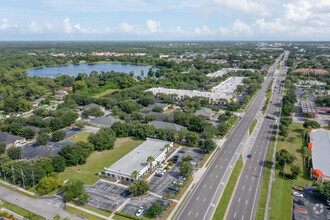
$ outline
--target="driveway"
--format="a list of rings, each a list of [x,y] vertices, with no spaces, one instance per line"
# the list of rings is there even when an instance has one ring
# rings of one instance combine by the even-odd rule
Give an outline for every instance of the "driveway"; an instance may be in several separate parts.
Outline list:
[[[0,198],[4,200],[19,206],[27,210],[39,215],[48,219],[53,219],[54,216],[58,214],[63,218],[69,218],[73,220],[83,219],[71,214],[65,211],[65,204],[60,196],[54,196],[46,198],[34,199],[0,186]]]

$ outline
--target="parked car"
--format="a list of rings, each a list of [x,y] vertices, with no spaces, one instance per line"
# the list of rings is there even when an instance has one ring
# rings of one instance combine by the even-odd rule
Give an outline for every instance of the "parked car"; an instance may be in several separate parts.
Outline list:
[[[167,170],[161,169],[159,169],[157,170],[155,175],[160,177],[164,175],[166,171]]]
[[[185,153],[185,150],[181,149],[180,151],[179,149],[179,153]]]
[[[135,216],[136,215],[138,217],[142,216],[142,215],[144,211],[143,207],[140,207],[136,212]]]
[[[186,180],[186,178],[182,176],[177,177],[176,179],[174,179],[172,183],[174,184],[178,184],[182,186],[184,181]]]
[[[296,185],[295,184],[292,188],[299,191],[303,191],[304,188],[300,186]]]
[[[132,193],[128,190],[124,190],[126,191],[123,191],[120,195],[124,197],[130,196]]]
[[[172,161],[174,163],[176,163],[178,160],[178,158],[175,158],[173,157],[169,160]]]
[[[252,158],[252,156],[253,155],[249,154],[248,153],[247,158]]]
[[[300,197],[300,198],[304,198],[303,194],[298,192],[293,192],[293,196]]]
[[[173,156],[174,159],[178,159],[179,157],[179,155],[177,155]]]
[[[171,186],[169,186],[168,189],[174,191],[178,191],[178,187],[177,187],[173,185]]]

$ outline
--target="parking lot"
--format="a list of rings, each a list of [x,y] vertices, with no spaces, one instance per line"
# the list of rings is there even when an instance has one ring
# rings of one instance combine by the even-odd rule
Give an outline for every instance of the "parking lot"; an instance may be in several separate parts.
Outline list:
[[[167,188],[172,185],[173,180],[179,176],[180,176],[180,172],[179,170],[181,163],[182,157],[189,155],[193,158],[192,162],[199,164],[202,159],[204,154],[203,151],[199,150],[200,149],[182,147],[179,151],[183,150],[185,152],[183,153],[178,152],[177,155],[179,155],[179,159],[177,163],[175,165],[170,171],[165,173],[162,177],[157,176],[153,176],[150,180],[149,184],[150,186],[150,191],[160,196],[161,196],[171,191]]]
[[[317,220],[330,219],[330,212],[329,207],[325,205],[325,202],[317,192],[313,192],[313,188],[311,185],[307,185],[302,193],[304,197],[305,198],[301,198],[294,196],[293,197],[293,219],[301,220],[304,219],[310,219]]]
[[[169,203],[153,195],[150,194],[145,197],[141,198],[132,198],[125,206],[122,210],[119,211],[132,215],[135,215],[136,211],[140,208],[138,207],[143,207],[144,211],[148,211],[151,205],[155,203],[159,203],[160,204],[165,208]]]
[[[101,180],[92,186],[85,186],[86,191],[91,197],[90,201],[87,204],[94,207],[102,209],[109,209],[114,210],[120,205],[125,202],[125,200],[129,198],[129,196],[123,196],[120,194],[124,192],[128,189],[127,188],[120,186],[107,182]]]

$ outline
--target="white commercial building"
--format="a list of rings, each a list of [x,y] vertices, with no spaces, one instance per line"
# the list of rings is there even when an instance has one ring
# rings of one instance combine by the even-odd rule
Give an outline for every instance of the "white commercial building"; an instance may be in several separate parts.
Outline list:
[[[245,71],[250,71],[254,72],[257,70],[253,69],[248,69],[232,68],[224,68],[216,72],[207,74],[207,77],[211,78],[220,77],[224,75],[229,72]]]
[[[138,179],[146,175],[149,171],[151,169],[153,170],[165,162],[167,150],[173,149],[173,142],[171,142],[155,139],[148,138],[145,142],[140,145],[119,160],[111,166],[107,168],[104,168],[104,175],[107,177],[124,182],[132,182],[135,180],[132,176],[133,171],[137,171],[139,173],[137,179]],[[152,163],[152,167],[150,168],[150,163],[146,162],[149,156],[151,156],[155,159]],[[170,149],[166,149],[164,146],[168,144],[170,147]]]
[[[211,91],[215,93],[223,93],[235,95],[235,91],[238,85],[242,85],[243,84],[242,80],[247,77],[231,77],[229,78],[217,86],[213,87]]]

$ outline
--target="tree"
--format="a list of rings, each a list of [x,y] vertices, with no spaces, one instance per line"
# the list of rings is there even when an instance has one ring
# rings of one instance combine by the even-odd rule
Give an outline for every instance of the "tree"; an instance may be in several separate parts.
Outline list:
[[[308,112],[304,114],[304,117],[308,119],[309,118],[314,118],[314,115],[312,113]]]
[[[67,202],[72,201],[76,198],[80,196],[83,192],[84,194],[84,185],[82,181],[74,179],[71,179],[67,181],[64,186],[64,193],[65,199]]]
[[[65,158],[67,167],[68,166],[72,166],[79,165],[86,163],[87,158],[89,154],[88,150],[82,148],[81,146],[75,144],[73,145],[68,145],[64,146],[61,150],[61,155]]]
[[[6,147],[7,147],[5,143],[0,143],[0,154],[4,154],[6,151]]]
[[[46,174],[49,174],[54,171],[54,170],[52,162],[53,162],[51,158],[44,158],[42,157],[34,161],[34,165],[38,167],[39,168],[44,170]]]
[[[85,192],[83,192],[78,198],[78,205],[80,205],[80,206],[85,204],[88,203],[89,199],[90,201],[91,196]]]
[[[91,134],[88,138],[88,142],[94,145],[95,150],[100,151],[112,149],[114,145],[115,140],[116,140],[115,136],[115,132],[110,128],[102,128],[95,134]]]
[[[285,149],[281,149],[280,151],[276,152],[276,160],[281,167],[283,167],[284,172],[285,170],[285,166],[288,165],[292,164],[293,162],[296,158],[295,156],[291,154]]]
[[[61,216],[58,214],[56,214],[53,218],[53,220],[61,220]]]
[[[52,177],[51,177],[46,176],[41,179],[36,187],[37,192],[41,194],[46,194],[63,185],[63,181],[61,179]]]
[[[65,139],[66,133],[66,132],[62,130],[58,130],[54,132],[53,131],[52,137],[56,142],[61,141],[64,137]]]
[[[83,121],[79,120],[80,121],[75,122],[75,127],[80,128],[78,129],[83,129],[86,125],[87,123]]]
[[[150,187],[146,181],[144,180],[136,180],[133,184],[129,186],[129,191],[135,196],[141,195],[146,193],[149,189]]]
[[[54,171],[59,173],[64,171],[66,167],[66,160],[64,159],[65,158],[59,155],[54,156],[48,157],[52,160],[52,164]]]
[[[147,163],[148,161],[150,168],[149,166],[150,172],[153,170],[152,167],[153,169],[152,164],[154,160],[155,162],[155,158],[153,156],[149,156],[147,159]]]
[[[153,112],[157,112],[161,113],[165,110],[160,106],[157,106],[153,108],[152,111]]]
[[[186,138],[191,145],[193,146],[197,146],[198,144],[199,137],[198,136],[196,133],[189,133]]]
[[[312,128],[316,129],[321,127],[319,123],[316,121],[305,121],[303,125],[303,127],[308,128]]]
[[[169,144],[167,144],[163,147],[166,149],[166,154],[168,154],[169,150],[171,147]]]
[[[19,147],[10,147],[9,149],[8,147],[7,153],[8,157],[12,159],[13,160],[19,159],[21,155],[21,148]]]
[[[155,103],[152,96],[146,96],[142,97],[136,102],[144,106],[149,106],[147,105],[153,104]]]
[[[30,139],[34,137],[35,136],[35,132],[30,128],[24,128],[20,131],[20,135],[28,139]]]
[[[150,208],[150,213],[151,213],[153,217],[157,217],[157,216],[161,215],[162,211],[163,213],[164,208],[161,204],[157,203],[154,203]]]
[[[201,148],[207,153],[213,151],[216,147],[216,145],[212,139],[206,139]]]
[[[51,118],[49,121],[49,126],[52,131],[58,130],[62,128],[63,127],[63,123],[62,123],[61,119],[57,118]]]
[[[289,169],[291,170],[291,174],[294,179],[296,179],[299,174],[300,176],[301,170],[299,166],[293,166]]]
[[[116,133],[116,137],[127,137],[128,135],[128,127],[126,123],[116,122],[115,121],[112,125],[111,129]]]
[[[187,177],[187,176],[191,175],[193,168],[190,162],[188,161],[183,161],[181,164],[180,168],[180,172],[182,175]]]
[[[134,170],[131,175],[131,177],[135,179],[136,180],[138,178],[139,174],[139,172],[135,170]]]
[[[39,145],[46,145],[49,139],[49,135],[45,133],[40,134],[37,138],[36,143]]]
[[[101,109],[97,107],[93,107],[89,109],[84,111],[82,115],[83,115],[84,118],[87,118],[89,116],[100,117],[104,115],[104,112],[100,110]]]
[[[325,199],[330,200],[330,182],[324,182],[323,184],[321,183],[317,183],[317,190],[323,195]]]

